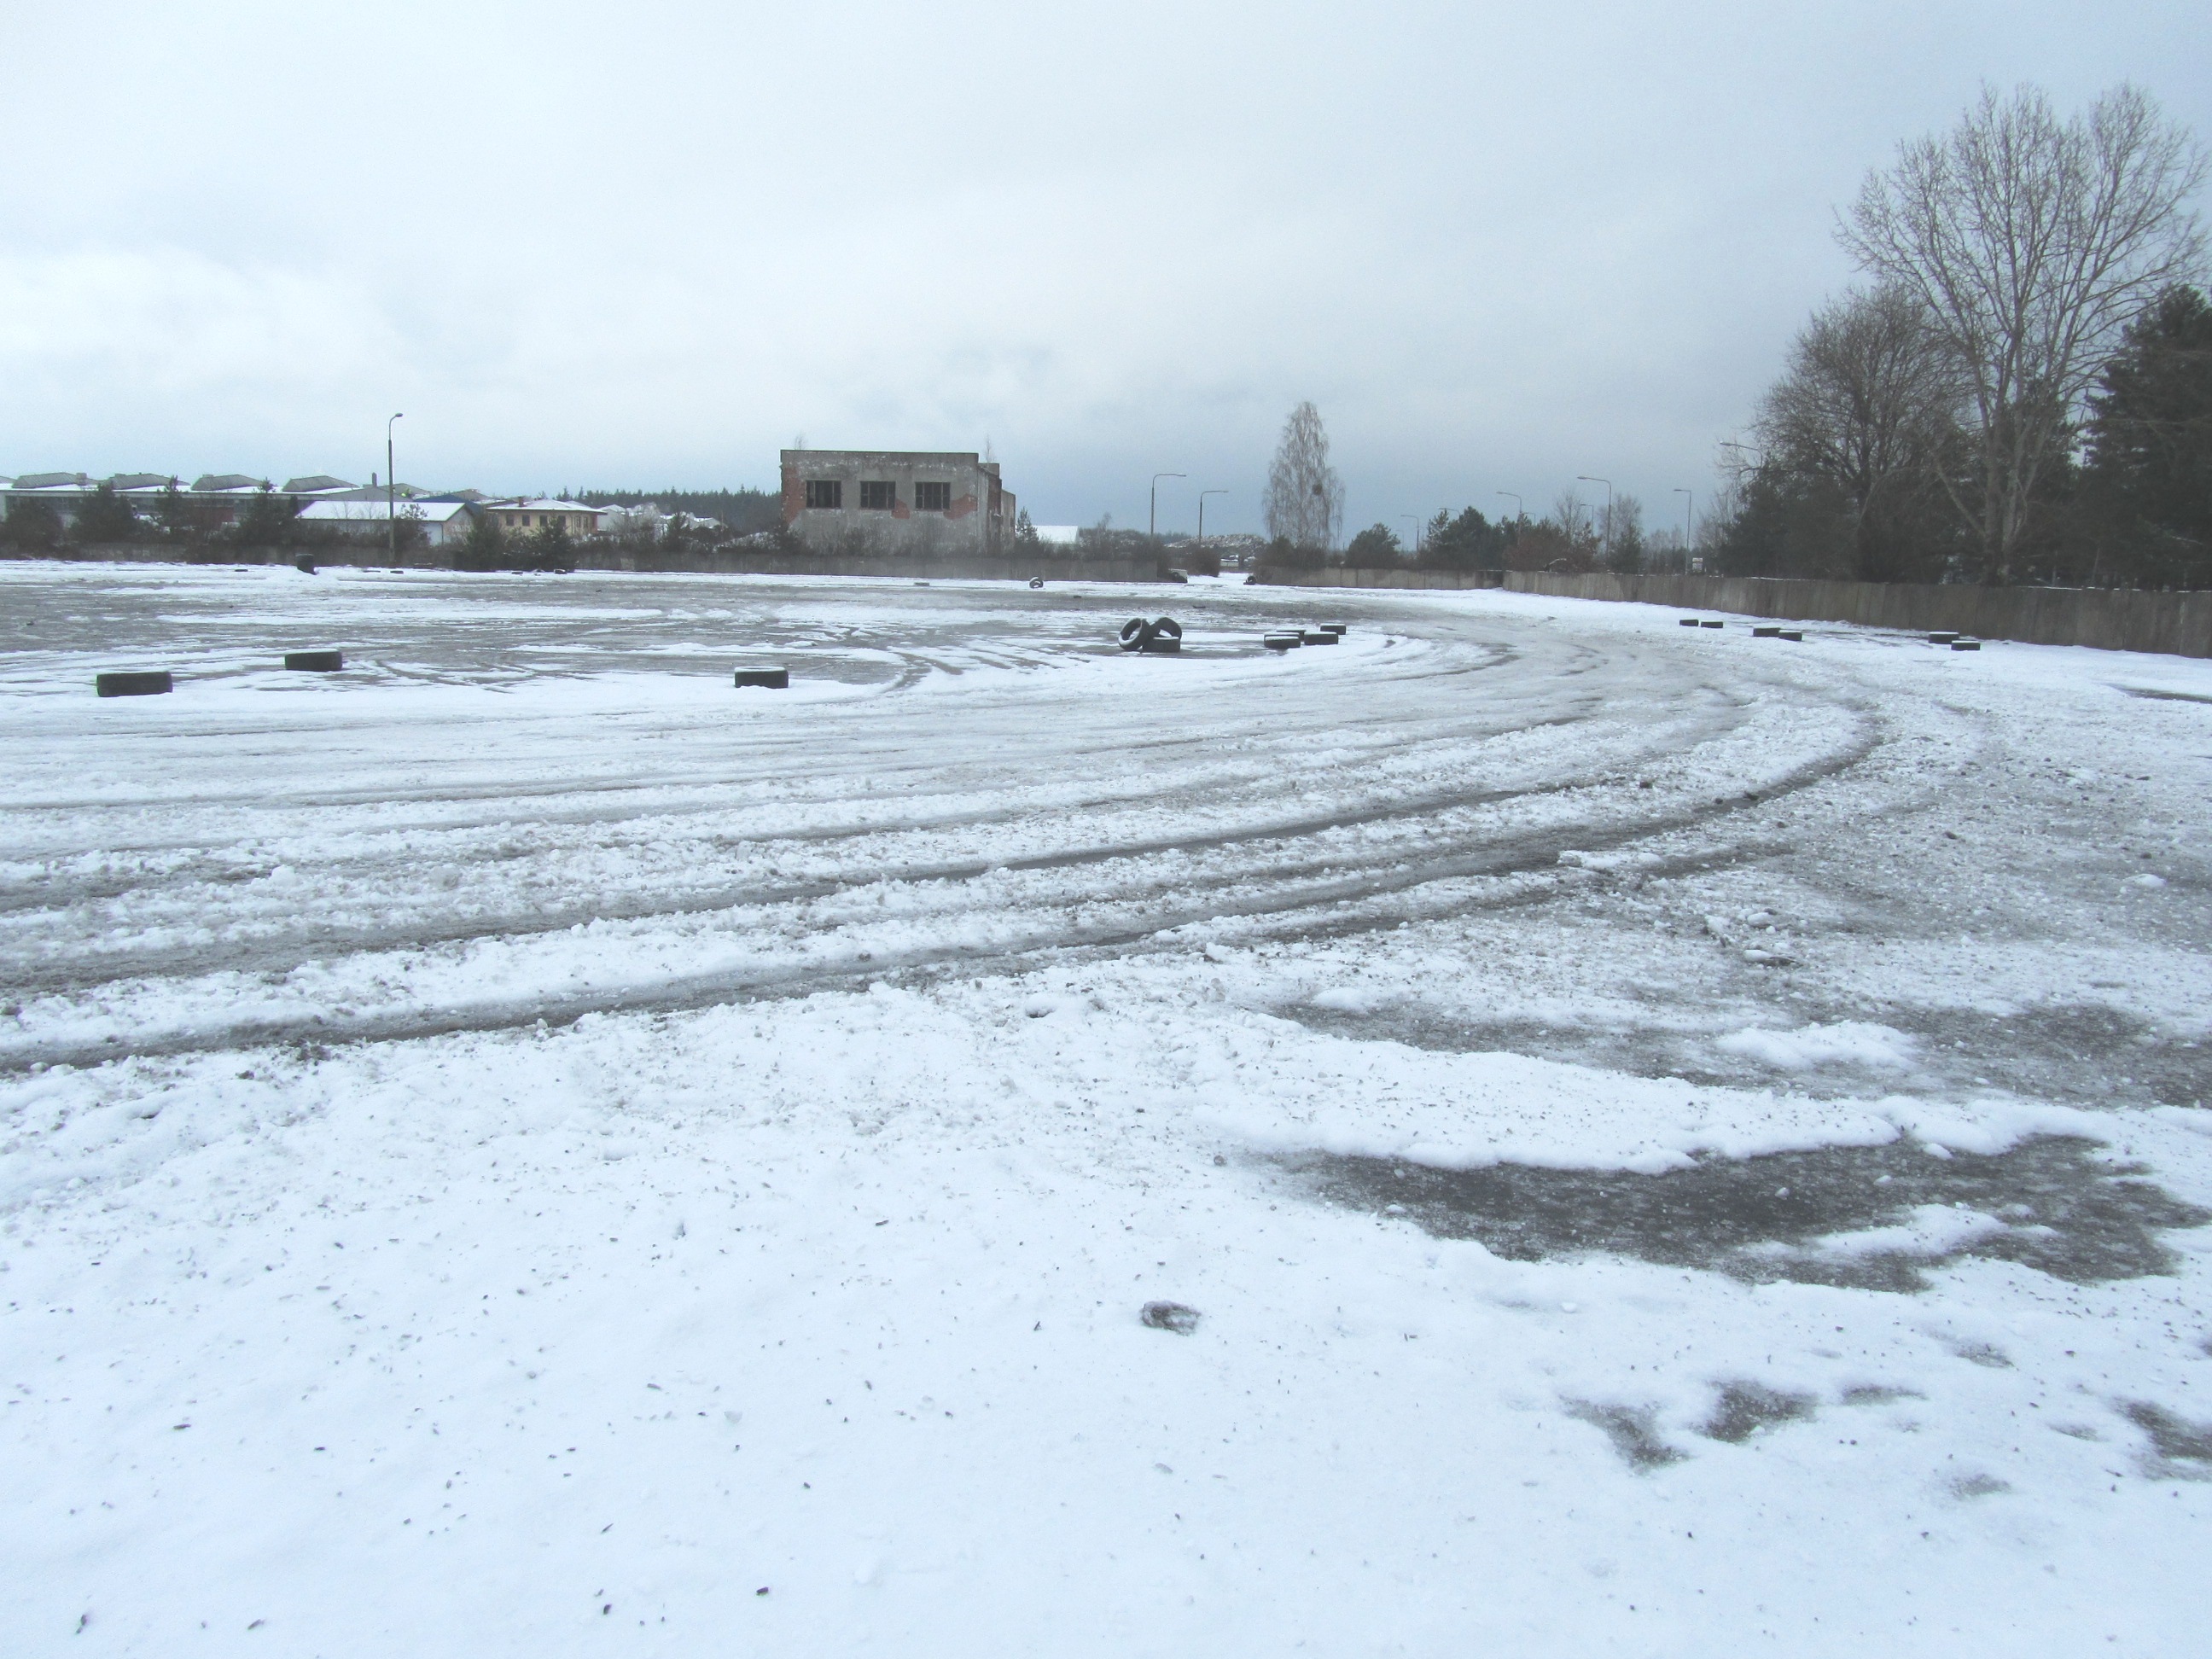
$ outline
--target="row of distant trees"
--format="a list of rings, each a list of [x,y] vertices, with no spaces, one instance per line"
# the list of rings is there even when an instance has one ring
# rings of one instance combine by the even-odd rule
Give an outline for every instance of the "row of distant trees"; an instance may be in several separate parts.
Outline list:
[[[1565,490],[1544,517],[1491,520],[1474,507],[1435,516],[1409,548],[1382,523],[1340,541],[1344,493],[1318,410],[1302,403],[1285,421],[1265,494],[1271,562],[1291,567],[1679,570],[1863,580],[2198,587],[2212,586],[2212,307],[2204,292],[2206,238],[2190,203],[2208,178],[2206,152],[2139,89],[2123,84],[2066,119],[2033,88],[1984,94],[1952,131],[1903,145],[1893,166],[1871,173],[1837,229],[1865,281],[1809,319],[1757,410],[1747,441],[1722,445],[1723,482],[1699,525],[1647,529],[1642,503],[1624,494],[1597,507]]]
[[[2206,240],[2189,202],[2206,180],[2206,153],[2143,93],[2124,84],[2065,120],[2032,88],[2002,97],[1988,90],[1952,132],[1904,145],[1893,167],[1871,173],[1837,230],[1866,283],[1815,313],[1795,340],[1782,374],[1759,403],[1748,445],[1724,445],[1727,485],[1708,538],[1716,568],[1737,574],[1832,575],[1879,581],[1964,580],[2190,587],[2212,586],[2212,307],[2202,289]]]
[[[1462,572],[1509,569],[1584,571],[1601,567],[1632,573],[1650,568],[1684,568],[1688,556],[1682,537],[1669,532],[1647,534],[1641,502],[1628,494],[1614,495],[1601,510],[1586,504],[1571,489],[1563,492],[1547,517],[1490,518],[1476,507],[1437,511],[1408,548],[1392,527],[1381,522],[1357,532],[1337,551],[1343,517],[1344,483],[1331,462],[1326,426],[1314,404],[1304,401],[1288,416],[1271,468],[1264,500],[1269,541],[1264,562],[1284,568],[1316,568],[1333,564],[1358,568],[1407,568]]]
[[[107,483],[94,487],[68,524],[49,504],[33,499],[17,502],[0,526],[0,544],[21,554],[64,553],[74,548],[138,544],[178,550],[188,556],[220,560],[248,552],[312,552],[373,541],[410,552],[427,544],[426,527],[403,503],[390,531],[301,521],[298,501],[266,487],[249,499],[242,512],[173,487],[155,497],[151,512],[143,516]],[[672,552],[726,543],[742,532],[721,522],[708,527],[690,509],[697,505],[737,506],[747,525],[757,525],[765,492],[743,490],[678,494],[685,505],[664,514],[642,495],[601,540]],[[507,532],[493,515],[479,514],[454,550],[454,563],[462,569],[561,569],[572,566],[578,544],[558,519],[525,532]]]
[[[94,487],[68,525],[47,503],[34,499],[17,501],[0,525],[0,541],[20,553],[63,552],[71,547],[143,544],[168,546],[218,556],[228,550],[314,547],[335,541],[337,533],[330,527],[299,524],[295,501],[265,487],[236,513],[229,503],[199,498],[173,485],[156,496],[149,516],[142,516],[108,483]],[[413,544],[422,541],[420,526],[411,527]]]

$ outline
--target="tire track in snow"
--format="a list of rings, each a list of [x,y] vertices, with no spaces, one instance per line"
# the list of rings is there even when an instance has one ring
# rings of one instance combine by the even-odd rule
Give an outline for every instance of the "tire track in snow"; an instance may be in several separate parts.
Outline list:
[[[1121,926],[1064,928],[1054,935],[994,950],[955,944],[824,965],[797,964],[635,981],[581,995],[548,995],[350,1018],[311,1015],[291,1019],[244,1020],[138,1041],[0,1048],[0,1071],[18,1071],[35,1064],[82,1066],[121,1058],[312,1043],[386,1042],[536,1024],[563,1025],[592,1013],[680,1011],[728,1002],[785,999],[866,986],[954,966],[963,975],[1018,973],[1073,955],[1189,949],[1191,941],[1164,937],[1194,925],[1244,921],[1277,924],[1267,936],[1342,934],[1395,926],[1406,913],[1300,921],[1313,913],[1474,878],[1503,878],[1555,869],[1563,851],[1619,851],[1645,841],[1709,825],[1841,776],[1863,762],[1881,743],[1878,731],[1866,728],[1845,750],[1801,767],[1750,799],[1723,799],[1682,812],[1651,816],[1605,830],[1583,823],[1452,855],[1431,857],[1413,870],[1397,859],[1346,873],[1338,859],[1326,878],[1240,902],[1183,902]],[[1707,866],[1775,853],[1781,843],[1759,839],[1699,855]],[[1244,885],[1261,885],[1274,872],[1262,870]],[[1439,915],[1482,902],[1477,899],[1446,907]],[[1561,782],[1545,793],[1588,787]],[[1157,883],[1155,891],[1190,884]]]

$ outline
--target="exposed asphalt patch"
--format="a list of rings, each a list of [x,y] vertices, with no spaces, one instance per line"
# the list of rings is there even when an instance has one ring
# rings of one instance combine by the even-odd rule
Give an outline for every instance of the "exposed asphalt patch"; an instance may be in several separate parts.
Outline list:
[[[2122,1407],[2122,1413],[2149,1437],[2155,1456],[2146,1460],[2148,1472],[2158,1479],[2212,1480],[2212,1423],[2192,1422],[2153,1403],[2136,1401]]]
[[[1635,1075],[1719,1085],[1758,1085],[1786,1074],[1791,1091],[1822,1098],[1863,1094],[1869,1079],[1918,1073],[1955,1087],[1985,1079],[2015,1094],[2094,1109],[2121,1103],[2200,1106],[2212,1099],[2212,1048],[2163,1036],[2151,1024],[2103,1004],[2043,1005],[2027,1015],[1994,1016],[1971,1012],[1798,1002],[1774,1016],[1784,1026],[1820,1020],[1878,1020],[1919,1041],[1911,1062],[1900,1070],[1838,1058],[1793,1071],[1721,1050],[1710,1030],[1527,1019],[1453,1019],[1410,1000],[1369,1012],[1345,1011],[1293,1001],[1269,1010],[1311,1029],[1357,1041],[1389,1041],[1432,1052],[1520,1054]]]
[[[1656,1410],[1571,1400],[1565,1403],[1569,1414],[1602,1431],[1629,1467],[1638,1473],[1646,1473],[1685,1460],[1687,1455],[1660,1439],[1655,1427]]]
[[[1812,1395],[1774,1390],[1751,1382],[1732,1382],[1723,1385],[1712,1412],[1701,1431],[1707,1437],[1730,1443],[1741,1443],[1762,1429],[1780,1424],[1812,1418],[1817,1405]]]
[[[1401,1215],[1437,1237],[1475,1239],[1496,1255],[1516,1261],[1600,1252],[1721,1272],[1753,1283],[1783,1280],[1905,1292],[1927,1289],[1926,1269],[1970,1257],[2010,1261],[2076,1284],[2172,1273],[2176,1261],[2159,1233],[2212,1224],[2212,1212],[2182,1201],[2142,1176],[2143,1167],[2107,1162],[2097,1143],[2079,1137],[2036,1136],[1998,1154],[1936,1156],[1916,1140],[1705,1161],[1664,1173],[1547,1169],[1510,1164],[1455,1170],[1385,1158],[1308,1154],[1282,1161],[1328,1202]],[[1973,1211],[1980,1226],[1953,1231],[1948,1244],[1876,1238],[1856,1243],[1848,1236],[1929,1222],[1923,1206]]]

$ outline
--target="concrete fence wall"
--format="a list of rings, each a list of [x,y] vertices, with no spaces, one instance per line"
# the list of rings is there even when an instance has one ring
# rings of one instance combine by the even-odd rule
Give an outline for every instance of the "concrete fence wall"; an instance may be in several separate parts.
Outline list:
[[[1290,570],[1263,567],[1251,579],[1256,584],[1335,588],[1413,589],[1460,591],[1500,587],[1505,581],[1504,573],[1492,571],[1456,572],[1329,568],[1310,570]]]
[[[1861,583],[1853,581],[1687,575],[1563,574],[1543,572],[1331,571],[1263,571],[1255,580],[1289,586],[1450,589],[1491,587],[1555,597],[1650,604],[1690,611],[1718,611],[1780,620],[1846,623],[1911,631],[1950,629],[1986,639],[2212,658],[2212,592],[2163,593],[2118,590]]]
[[[1038,557],[862,557],[830,555],[688,551],[678,554],[629,554],[580,546],[573,554],[575,569],[923,580],[999,580],[1024,582],[1037,575],[1054,582],[1152,583],[1161,580],[1152,559]],[[224,566],[292,562],[303,555],[324,568],[453,569],[453,548],[418,548],[401,552],[396,562],[382,547],[340,545],[300,549],[231,549],[194,556],[181,549],[155,544],[80,546],[28,556],[82,562],[167,562]]]
[[[580,549],[575,555],[575,568],[662,572],[690,571],[778,575],[931,580],[1002,580],[1024,582],[1040,576],[1048,581],[1153,582],[1159,580],[1157,562],[1151,559],[994,556],[867,556],[823,554],[690,551],[677,555],[617,553]]]

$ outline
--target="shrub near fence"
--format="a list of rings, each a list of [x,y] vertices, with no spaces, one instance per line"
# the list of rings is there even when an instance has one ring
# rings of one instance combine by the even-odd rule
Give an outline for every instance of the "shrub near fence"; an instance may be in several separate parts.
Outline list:
[[[1269,571],[1255,580],[1288,586],[1457,589],[1492,586],[1548,596],[1644,604],[1796,621],[1837,622],[1917,632],[1948,629],[1981,638],[2212,658],[2212,591],[2176,593],[2119,590],[1869,583],[1813,580],[1679,575],[1561,574],[1541,572],[1434,573],[1413,571]]]

